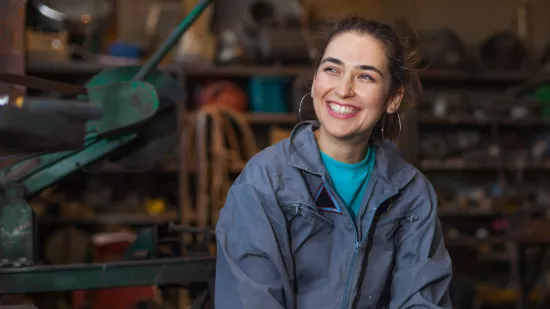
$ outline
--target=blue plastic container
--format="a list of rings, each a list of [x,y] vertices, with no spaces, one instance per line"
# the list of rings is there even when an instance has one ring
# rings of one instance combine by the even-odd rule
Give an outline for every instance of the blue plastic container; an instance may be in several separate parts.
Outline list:
[[[259,76],[249,78],[249,89],[250,105],[249,107],[252,112],[261,113],[284,113],[288,112],[288,99],[290,78],[286,77],[273,77]]]
[[[140,50],[139,47],[133,45],[116,42],[116,43],[111,44],[109,48],[109,55],[118,57],[133,58],[139,58],[140,54]]]

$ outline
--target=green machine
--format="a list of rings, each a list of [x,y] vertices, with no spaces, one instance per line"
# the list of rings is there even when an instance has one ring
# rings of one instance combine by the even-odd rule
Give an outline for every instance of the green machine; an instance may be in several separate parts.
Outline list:
[[[147,259],[100,264],[62,265],[46,266],[35,262],[36,232],[33,213],[27,199],[54,184],[68,175],[116,153],[129,154],[162,129],[167,115],[173,116],[176,103],[185,101],[185,93],[180,82],[170,75],[157,69],[158,64],[184,33],[210,4],[213,0],[204,0],[196,6],[145,65],[137,67],[123,67],[104,70],[88,81],[84,87],[65,84],[23,76],[0,73],[0,80],[7,83],[31,85],[44,89],[56,89],[77,97],[73,100],[61,100],[24,98],[23,107],[0,106],[0,147],[12,153],[29,153],[8,166],[4,166],[0,171],[0,295],[45,292],[52,292],[120,287],[158,285],[181,285],[198,284],[206,287],[204,295],[208,292],[215,266],[215,258],[209,255],[189,257],[156,258],[153,249],[157,236],[156,232],[142,233],[135,242],[148,244],[149,252]],[[198,233],[203,232],[171,224],[171,231]],[[195,308],[203,308],[202,303],[197,303]]]

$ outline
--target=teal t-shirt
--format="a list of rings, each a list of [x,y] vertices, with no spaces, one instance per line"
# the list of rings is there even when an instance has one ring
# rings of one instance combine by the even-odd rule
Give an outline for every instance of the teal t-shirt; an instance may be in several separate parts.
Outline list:
[[[321,158],[332,180],[336,192],[346,204],[346,206],[355,220],[361,208],[364,196],[366,186],[374,165],[375,152],[370,146],[364,159],[357,163],[351,164],[338,161],[321,152]]]

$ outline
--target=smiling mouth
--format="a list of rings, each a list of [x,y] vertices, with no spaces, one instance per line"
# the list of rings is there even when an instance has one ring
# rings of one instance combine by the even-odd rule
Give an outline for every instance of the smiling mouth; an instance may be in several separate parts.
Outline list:
[[[344,106],[334,103],[327,103],[329,107],[332,111],[336,113],[345,115],[358,113],[360,111],[359,109],[348,106]]]

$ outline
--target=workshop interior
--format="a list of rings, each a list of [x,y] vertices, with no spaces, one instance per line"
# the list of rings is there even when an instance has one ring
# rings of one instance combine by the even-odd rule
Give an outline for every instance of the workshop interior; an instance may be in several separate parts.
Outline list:
[[[402,131],[397,145],[405,158],[427,176],[437,191],[439,216],[453,265],[452,297],[455,309],[550,308],[550,191],[550,1],[538,0],[120,0],[3,0],[1,5],[0,110],[0,308],[75,309],[212,309],[216,252],[215,225],[227,191],[247,161],[259,151],[289,136],[296,122],[315,118],[310,100],[304,98],[311,85],[316,32],[327,20],[352,14],[389,23],[404,37],[416,37],[422,59],[421,81],[425,92],[419,104],[402,114]]]

